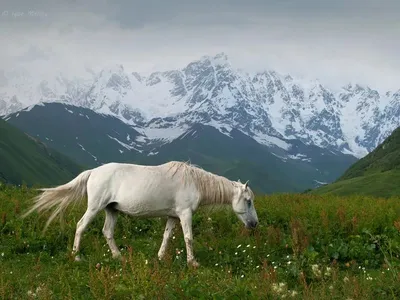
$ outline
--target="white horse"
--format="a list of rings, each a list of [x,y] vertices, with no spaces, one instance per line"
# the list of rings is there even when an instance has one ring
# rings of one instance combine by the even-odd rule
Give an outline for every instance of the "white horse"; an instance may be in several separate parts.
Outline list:
[[[64,211],[68,205],[87,196],[87,210],[77,224],[72,253],[76,260],[80,260],[78,253],[82,234],[98,212],[104,209],[106,214],[105,221],[102,231],[114,258],[120,257],[120,252],[114,240],[114,231],[118,212],[138,217],[159,217],[168,216],[162,242],[158,254],[159,260],[163,259],[168,243],[176,224],[180,220],[186,246],[188,265],[199,266],[193,254],[192,215],[200,206],[211,205],[230,204],[237,216],[247,228],[256,228],[258,219],[254,204],[254,195],[248,184],[229,180],[224,177],[216,175],[184,162],[173,161],[157,166],[150,166],[122,163],[109,163],[83,172],[70,182],[57,187],[40,189],[43,193],[35,198],[35,204],[22,216],[25,217],[36,210],[40,212],[48,210],[55,206],[57,207],[46,223],[44,231],[56,216]]]

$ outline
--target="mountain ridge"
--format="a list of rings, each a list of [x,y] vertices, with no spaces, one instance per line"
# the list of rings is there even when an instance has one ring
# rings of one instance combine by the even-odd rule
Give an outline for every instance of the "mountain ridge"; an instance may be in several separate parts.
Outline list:
[[[154,134],[150,137],[114,116],[97,113],[90,109],[59,103],[45,103],[7,116],[8,122],[75,160],[79,163],[89,167],[94,167],[110,161],[146,164],[157,164],[172,160],[190,161],[218,174],[229,176],[233,181],[248,175],[256,190],[264,193],[277,191],[299,191],[319,185],[319,182],[332,182],[357,158],[315,146],[306,145],[300,141],[287,141],[288,145],[287,150],[261,144],[238,128],[224,133],[210,125],[197,123],[178,133],[174,132],[174,138],[162,138],[156,139]]]
[[[373,89],[356,84],[344,86],[340,92],[333,92],[318,81],[304,82],[289,75],[282,75],[274,71],[251,73],[234,69],[225,53],[220,53],[214,56],[204,56],[181,69],[152,73],[148,76],[126,70],[123,65],[116,65],[95,74],[91,80],[67,79],[59,76],[52,81],[39,80],[39,84],[29,83],[25,86],[17,79],[11,89],[0,88],[0,113],[4,116],[41,102],[60,102],[89,108],[97,112],[116,116],[123,121],[134,126],[135,130],[149,136],[149,132],[155,133],[155,138],[173,139],[196,123],[207,124],[216,128],[222,133],[230,132],[234,128],[239,129],[262,144],[283,149],[288,147],[287,140],[299,140],[308,145],[314,145],[360,158],[370,152],[400,124],[400,91],[380,93]]]

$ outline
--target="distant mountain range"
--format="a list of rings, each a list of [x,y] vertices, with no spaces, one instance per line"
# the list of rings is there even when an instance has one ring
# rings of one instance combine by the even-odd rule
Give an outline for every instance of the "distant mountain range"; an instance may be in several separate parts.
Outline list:
[[[330,182],[340,176],[351,164],[371,151],[388,136],[400,123],[400,91],[381,93],[369,87],[348,84],[339,91],[331,90],[318,81],[307,82],[271,71],[252,74],[234,68],[225,54],[221,53],[213,57],[206,56],[190,63],[183,69],[152,73],[148,76],[125,70],[122,65],[106,68],[98,73],[89,73],[81,78],[69,78],[60,74],[48,78],[29,73],[23,70],[0,72],[0,113],[6,120],[80,162],[90,166],[112,160],[157,162],[174,157],[179,160],[196,158],[197,163],[225,173],[235,160],[237,164],[255,164],[261,171],[263,184],[275,176],[285,190],[300,189],[314,186],[322,182]],[[231,147],[217,147],[209,142],[215,138],[215,142],[224,141]],[[205,155],[203,145],[200,141],[210,146],[213,152]],[[237,175],[242,174],[238,166]]]
[[[150,138],[116,117],[97,113],[89,109],[60,103],[45,103],[12,114],[7,117],[8,122],[31,135],[83,165],[89,167],[94,167],[106,162],[113,161],[152,164],[156,164],[171,160],[187,160],[213,172],[226,176],[234,180],[241,179],[250,181],[254,190],[263,193],[293,191],[301,191],[307,188],[317,186],[322,182],[330,182],[342,174],[349,165],[356,161],[356,157],[314,146],[304,144],[299,140],[288,141],[288,150],[281,150],[273,148],[275,153],[271,153],[271,148],[261,144],[238,129],[232,129],[230,133],[222,133],[217,129],[209,125],[199,124],[194,124],[178,136],[170,140]]]

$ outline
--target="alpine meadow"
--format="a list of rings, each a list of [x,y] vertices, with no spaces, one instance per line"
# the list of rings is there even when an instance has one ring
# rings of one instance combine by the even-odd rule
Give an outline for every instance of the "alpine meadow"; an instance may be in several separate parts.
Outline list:
[[[0,256],[1,265],[0,294],[3,299],[26,298],[53,299],[173,299],[191,298],[202,299],[279,299],[283,298],[304,299],[397,299],[400,295],[400,195],[378,196],[381,187],[377,179],[375,187],[369,186],[370,196],[361,189],[359,194],[350,189],[344,196],[324,192],[330,185],[305,193],[278,193],[266,195],[257,194],[253,202],[258,214],[259,225],[254,229],[246,229],[230,209],[210,209],[200,210],[193,215],[193,252],[200,265],[196,268],[186,263],[186,247],[182,230],[179,225],[175,228],[163,259],[159,261],[157,254],[162,242],[166,218],[142,219],[119,214],[114,236],[116,245],[121,253],[120,259],[113,258],[102,230],[106,215],[98,214],[87,228],[81,241],[81,261],[75,261],[72,248],[77,223],[86,209],[86,201],[78,202],[65,210],[63,218],[57,219],[43,232],[45,224],[53,210],[41,214],[33,213],[25,218],[20,218],[33,204],[32,199],[40,193],[35,187],[0,184],[1,225]],[[375,165],[397,151],[397,130],[373,152],[353,165],[346,174],[354,174],[363,180],[364,173],[352,171],[368,164]],[[383,164],[381,172],[375,175],[385,178],[387,172],[396,172]]]
[[[0,299],[86,300],[153,299],[168,300],[205,299],[393,300],[400,296],[400,1],[330,0],[253,0],[243,1],[221,0],[103,0],[36,0],[2,0],[0,7],[0,120]]]

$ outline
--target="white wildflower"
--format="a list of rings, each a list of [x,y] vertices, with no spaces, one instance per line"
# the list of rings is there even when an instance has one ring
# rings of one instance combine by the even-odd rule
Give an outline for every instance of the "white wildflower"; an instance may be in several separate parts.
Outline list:
[[[318,265],[316,264],[315,264],[311,266],[312,268],[312,270],[314,274],[316,277],[320,277],[321,275],[321,270],[320,270]]]
[[[331,274],[331,267],[326,267],[325,276],[329,277]]]
[[[274,283],[272,285],[272,290],[278,294],[282,293],[285,287],[286,287],[286,283],[282,282],[278,284]]]

